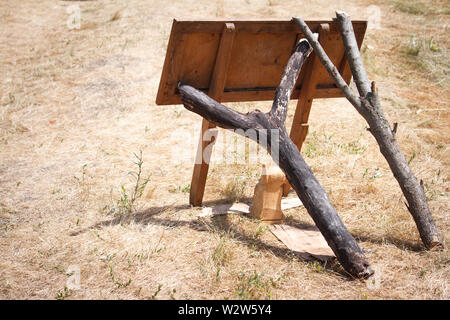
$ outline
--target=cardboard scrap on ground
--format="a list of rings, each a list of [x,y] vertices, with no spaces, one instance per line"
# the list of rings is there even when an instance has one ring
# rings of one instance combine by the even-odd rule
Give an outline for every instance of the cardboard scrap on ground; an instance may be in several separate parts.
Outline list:
[[[235,203],[233,204],[225,204],[217,205],[213,207],[204,207],[201,214],[199,214],[199,217],[203,217],[219,215],[232,214],[232,213],[239,214],[249,214],[249,210],[250,206],[244,203]],[[295,198],[286,198],[281,200],[281,209],[286,210],[303,205],[299,198],[297,197]]]
[[[322,261],[326,261],[336,256],[335,255],[318,229],[314,227],[306,228],[301,228],[283,224],[274,224],[269,226],[270,231],[291,250],[295,252],[301,257],[308,260],[313,257]],[[236,203],[232,204],[223,204],[212,207],[204,207],[198,217],[204,217],[231,214],[249,214],[250,205],[243,203]],[[299,197],[282,199],[281,204],[282,210],[286,210],[303,205]]]
[[[307,259],[316,258],[322,261],[326,261],[336,256],[335,255],[320,232],[317,228],[300,229],[301,228],[283,224],[275,224],[269,226],[270,231],[291,250],[299,254],[302,258]]]
[[[281,210],[287,210],[292,208],[301,206],[303,205],[301,201],[298,197],[294,197],[296,198],[285,198],[281,200]]]
[[[236,203],[232,204],[225,204],[217,205],[213,207],[203,207],[202,212],[199,216],[200,217],[214,216],[219,215],[223,215],[231,213],[244,214],[248,214],[249,212],[249,206],[248,204],[240,203]]]

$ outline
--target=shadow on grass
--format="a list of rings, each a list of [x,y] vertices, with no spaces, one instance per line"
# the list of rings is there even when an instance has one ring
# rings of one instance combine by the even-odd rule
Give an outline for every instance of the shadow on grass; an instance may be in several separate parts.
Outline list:
[[[388,236],[378,237],[369,235],[365,233],[364,234],[360,233],[354,233],[352,234],[358,242],[368,242],[381,245],[386,244],[391,244],[402,250],[406,250],[416,252],[427,251],[420,243],[397,238],[393,236]]]
[[[168,205],[160,207],[152,207],[127,215],[100,222],[95,224],[90,227],[73,232],[69,235],[75,236],[91,230],[114,225],[118,225],[130,223],[138,223],[144,225],[154,225],[170,227],[187,227],[199,232],[223,233],[254,250],[269,252],[282,259],[290,262],[294,257],[304,261],[313,261],[312,266],[317,270],[324,270],[332,272],[347,279],[355,279],[345,271],[335,258],[325,262],[319,260],[311,256],[308,258],[289,249],[271,245],[262,241],[256,237],[249,236],[230,222],[227,215],[221,215],[211,216],[204,218],[200,217],[192,220],[173,220],[166,218],[159,218],[158,215],[167,211],[178,211],[191,209],[191,205]],[[417,244],[392,237],[385,237],[381,238],[371,237],[366,234],[352,234],[356,239],[360,241],[382,244],[391,243],[403,250],[422,251],[423,249]],[[290,219],[289,225],[308,230],[316,230],[315,226],[296,219]],[[204,205],[210,207],[220,204],[224,204],[224,199],[215,201],[205,202]],[[240,216],[248,218],[245,214]]]

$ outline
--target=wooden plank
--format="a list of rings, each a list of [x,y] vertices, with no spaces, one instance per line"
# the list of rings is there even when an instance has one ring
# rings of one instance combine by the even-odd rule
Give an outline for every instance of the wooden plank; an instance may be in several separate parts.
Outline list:
[[[313,257],[322,261],[326,261],[336,257],[319,230],[315,227],[303,227],[301,228],[284,224],[279,225],[271,225],[269,228],[272,233],[291,250],[298,254],[303,259],[309,260]]]
[[[227,204],[220,204],[213,207],[203,207],[202,212],[197,217],[207,217],[221,215],[233,214],[237,214],[250,215],[250,206],[245,203],[229,203]],[[301,201],[298,197],[289,198],[281,199],[281,210],[287,210],[298,207],[303,206]]]
[[[225,23],[216,56],[214,68],[209,87],[209,96],[215,100],[220,102],[223,94],[232,53],[232,49],[235,35],[235,26],[231,23]],[[214,137],[209,141],[204,141],[203,137],[207,130],[215,127],[215,125],[202,118],[202,123],[200,139],[191,183],[190,196],[190,204],[196,206],[200,206],[202,203],[204,193],[211,154],[205,154],[204,151],[210,144],[214,143]]]
[[[228,102],[245,101],[251,102],[252,101],[260,101],[273,100],[275,93],[275,88],[270,88],[266,90],[262,90],[261,88],[253,88],[255,89],[232,91],[225,91],[222,96],[221,102],[224,103]],[[336,98],[343,97],[340,89],[333,86],[318,86],[314,94],[314,99],[325,98]],[[171,97],[167,102],[173,105],[177,104],[181,104],[180,96],[176,95]],[[293,91],[291,99],[298,99],[300,93],[300,89]],[[203,89],[202,91],[206,93],[208,91]]]
[[[216,97],[215,101],[220,101],[222,97],[225,88],[225,84],[228,78],[228,71],[230,64],[233,51],[234,44],[235,38],[235,28],[234,24],[230,23],[226,23],[224,27],[222,36],[217,56],[212,79],[210,84],[210,88],[209,95],[212,97]]]
[[[219,47],[221,36],[220,34],[202,33],[197,34],[184,34],[184,38],[185,46],[183,56],[183,62],[181,66],[181,70],[179,80],[180,80],[186,83],[196,83],[201,88],[206,88],[210,89],[211,78],[213,75],[215,65],[216,57]],[[184,63],[185,61],[189,61],[189,63]]]
[[[233,58],[229,67],[226,87],[228,91],[250,88],[268,88],[277,86],[282,74],[284,68],[292,52],[292,48],[295,46],[297,35],[294,33],[257,33],[249,35],[249,33],[237,33],[233,48]]]
[[[304,38],[298,26],[290,21],[237,21],[232,22],[235,26],[235,36],[232,54],[233,58],[229,68],[222,98],[223,102],[272,100],[282,72],[293,46],[299,38]],[[220,42],[220,37],[225,21],[174,21],[170,37],[156,102],[158,105],[181,104],[177,83],[181,80],[205,92],[209,92],[209,86],[214,67],[214,62]],[[342,97],[341,93],[335,89],[333,81],[325,71],[321,76],[315,98],[320,97]],[[338,67],[344,56],[344,50],[340,36],[338,24],[334,21],[326,21],[330,26],[329,35],[340,49],[333,54],[327,52]],[[363,39],[366,26],[366,21],[354,21],[353,23],[357,39]],[[301,71],[292,98],[297,99],[305,76],[305,70]],[[315,31],[323,21],[308,21],[309,26]],[[350,81],[351,74],[344,72],[345,81]]]
[[[171,97],[171,89],[178,84],[173,82],[180,77],[180,65],[183,60],[183,52],[184,46],[183,35],[179,33],[173,32],[176,28],[177,22],[174,18],[172,25],[172,30],[170,35],[164,64],[163,69],[164,71],[161,76],[158,92],[156,100],[156,104],[160,105],[165,103],[167,97]]]
[[[217,20],[183,20],[178,26],[178,32],[183,33],[200,33],[204,32],[213,33],[222,33],[223,23],[233,23],[235,26],[236,32],[261,33],[267,32],[272,33],[284,33],[288,32],[295,33],[301,33],[300,28],[289,20],[251,20],[233,20],[229,21]],[[338,24],[333,20],[312,20],[306,22],[310,29],[316,30],[320,24],[329,23],[331,27],[330,32],[338,32]],[[359,31],[360,24],[367,23],[363,20],[355,20],[353,21],[355,32]]]

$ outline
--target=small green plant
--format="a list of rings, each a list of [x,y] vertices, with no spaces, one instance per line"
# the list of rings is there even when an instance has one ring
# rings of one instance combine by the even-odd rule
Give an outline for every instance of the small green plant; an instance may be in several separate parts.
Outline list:
[[[80,178],[76,176],[74,176],[74,180],[75,179],[80,183],[85,181],[85,177],[87,172],[87,164],[84,164],[82,167],[82,173]]]
[[[351,154],[360,154],[364,153],[367,148],[365,147],[367,146],[361,146],[359,142],[359,138],[358,140],[352,141],[347,143],[339,144],[336,146],[345,152]]]
[[[408,165],[410,165],[412,161],[416,158],[416,153],[415,150],[408,161]]]
[[[429,50],[431,50],[433,52],[440,52],[441,50],[437,43],[435,42],[433,37],[431,37],[431,39],[427,42]]]
[[[113,268],[110,264],[109,268],[110,272],[110,277],[112,281],[117,287],[118,288],[126,287],[130,285],[132,281],[130,278],[127,282],[122,282],[116,279],[116,278],[113,271]]]
[[[320,263],[317,261],[311,261],[313,262],[309,262],[309,264],[310,268],[316,272],[323,272],[325,271],[325,267]]]
[[[306,157],[312,158],[320,156],[327,156],[331,155],[335,151],[342,151],[346,153],[353,154],[362,154],[366,151],[367,147],[363,145],[361,145],[360,140],[363,135],[363,133],[360,134],[358,138],[352,141],[343,143],[338,143],[333,140],[335,133],[328,134],[324,132],[320,135],[315,132],[312,132],[305,144],[304,151],[303,151]]]
[[[240,299],[248,300],[261,299],[270,299],[272,296],[271,289],[276,286],[276,282],[271,278],[268,279],[264,277],[264,272],[260,274],[255,271],[250,273],[246,273],[242,272],[237,276],[239,282],[236,289],[237,294]]]
[[[220,278],[220,275],[221,267],[219,266],[216,267],[216,272],[215,281],[218,282],[219,282]]]
[[[58,291],[56,295],[56,299],[59,300],[63,300],[68,297],[72,294],[72,291],[70,290],[65,286],[63,289]]]
[[[433,80],[440,85],[448,86],[449,78],[448,69],[450,56],[445,46],[440,47],[433,37],[429,38],[425,36],[417,36],[413,33],[405,45],[404,45],[402,50],[407,58],[408,64],[416,70],[422,72],[427,77]]]
[[[431,201],[437,198],[437,196],[445,196],[445,193],[438,190],[437,181],[439,179],[440,169],[439,172],[437,176],[436,175],[436,180],[434,179],[432,179],[430,183],[424,183],[423,186],[425,193],[426,196],[428,201]]]
[[[183,109],[175,109],[174,111],[176,115],[177,119],[178,118],[181,116]]]
[[[128,174],[135,180],[134,185],[131,191],[127,191],[124,185],[120,185],[120,197],[117,201],[115,206],[109,210],[109,213],[118,214],[118,215],[129,214],[135,210],[135,204],[138,199],[143,195],[144,190],[146,186],[150,180],[150,176],[143,178],[142,175],[143,175],[142,170],[143,165],[142,150],[140,150],[139,154],[134,153],[134,157],[137,158],[133,162],[137,167],[137,171],[130,171]]]
[[[424,278],[427,272],[427,270],[426,269],[422,269],[418,274],[418,275],[420,278]]]
[[[259,225],[254,235],[254,238],[258,238],[261,235],[267,230],[268,230],[268,226],[260,225]]]
[[[173,289],[168,292],[169,296],[171,300],[176,300],[175,296],[176,290],[174,287]]]
[[[227,244],[227,238],[222,236],[218,244],[213,250],[211,257],[213,262],[216,267],[224,266],[231,260],[232,256],[232,252]]]
[[[221,195],[225,197],[228,202],[236,202],[240,200],[245,197],[245,190],[247,182],[245,178],[243,177],[235,177],[230,181],[223,187],[221,191]]]
[[[150,298],[150,300],[156,300],[157,295],[159,294],[163,286],[162,284],[159,284],[157,289],[154,293]]]
[[[187,185],[183,187],[181,186],[171,185],[171,187],[167,190],[172,193],[180,192],[185,193],[189,193],[191,185],[189,184],[187,184]]]
[[[407,52],[408,55],[413,56],[418,56],[419,53],[421,49],[422,45],[421,43],[413,33],[408,43]]]
[[[200,271],[200,273],[204,278],[206,274],[206,271],[205,270],[202,262],[198,262],[199,269]]]
[[[379,170],[381,169],[377,167],[378,168],[372,169],[374,170],[369,170],[369,168],[366,168],[363,174],[363,178],[374,179],[376,179],[382,177],[382,173]]]

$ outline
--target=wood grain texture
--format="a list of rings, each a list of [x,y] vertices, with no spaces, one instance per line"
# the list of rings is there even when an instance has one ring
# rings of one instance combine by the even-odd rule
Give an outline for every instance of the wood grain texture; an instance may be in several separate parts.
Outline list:
[[[231,23],[225,23],[223,28],[216,57],[213,61],[214,67],[209,86],[209,96],[213,98],[217,101],[221,101],[227,77],[227,71],[230,63],[232,50],[235,36],[235,26]],[[202,125],[198,148],[191,182],[190,195],[190,205],[199,206],[202,204],[211,155],[211,152],[205,152],[206,148],[215,142],[217,131],[210,141],[204,139],[204,135],[206,131],[215,127],[215,125],[202,118]],[[204,43],[199,43],[198,46],[204,46]],[[213,39],[208,39],[212,42],[216,41]],[[212,151],[212,146],[208,150]]]
[[[289,54],[299,38],[304,37],[298,26],[290,21],[173,21],[168,47],[156,101],[157,105],[181,104],[180,95],[177,89],[178,80],[187,83],[206,93],[210,90],[210,81],[214,68],[214,62],[220,43],[220,37],[225,23],[232,23],[235,27],[235,35],[230,64],[221,102],[257,101],[272,100],[284,67],[289,59]],[[336,21],[308,21],[307,24],[316,31],[321,23],[328,23],[330,27],[329,36],[335,47],[339,49],[329,53],[333,62],[346,67],[342,62],[344,55],[344,50],[338,26]],[[319,80],[315,98],[321,98],[342,97],[342,93],[336,89],[333,81],[326,72],[320,72],[321,76]],[[365,21],[356,21],[353,28],[361,40],[364,36],[366,25]],[[298,99],[305,71],[302,70],[292,94],[292,99]],[[342,70],[346,76],[346,81],[350,81],[351,74]]]

